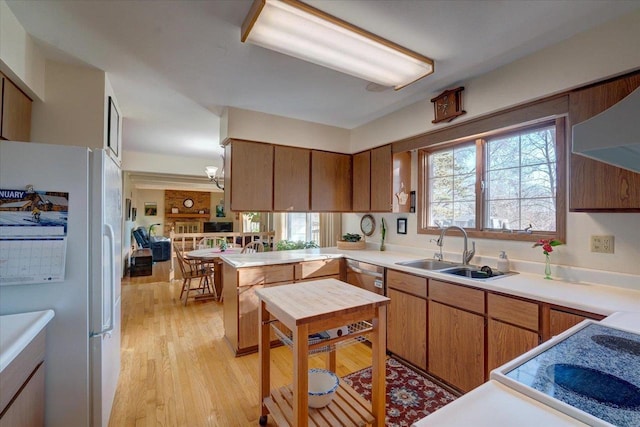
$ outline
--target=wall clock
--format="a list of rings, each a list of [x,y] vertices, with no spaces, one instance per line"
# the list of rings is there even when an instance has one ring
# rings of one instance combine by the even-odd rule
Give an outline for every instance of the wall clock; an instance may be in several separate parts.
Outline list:
[[[194,201],[192,199],[188,198],[183,201],[183,203],[184,207],[188,208],[192,208],[194,205]]]
[[[434,119],[431,123],[437,123],[445,121],[449,122],[457,117],[466,113],[463,109],[462,94],[464,87],[459,87],[454,89],[443,91],[445,92],[430,100],[434,105]]]
[[[373,216],[369,214],[365,214],[362,218],[360,222],[360,226],[361,230],[365,236],[371,236],[375,230],[376,225],[375,220]]]

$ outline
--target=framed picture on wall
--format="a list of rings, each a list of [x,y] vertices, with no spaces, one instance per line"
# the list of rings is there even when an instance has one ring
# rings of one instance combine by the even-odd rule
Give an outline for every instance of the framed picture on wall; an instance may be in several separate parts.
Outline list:
[[[137,212],[137,208],[132,208],[132,214],[131,219],[132,221],[136,221]]]
[[[155,202],[146,202],[144,203],[145,209],[145,216],[157,216],[157,203]]]
[[[400,234],[407,234],[407,219],[405,218],[398,218],[397,221],[397,233]]]
[[[131,203],[131,199],[127,198],[126,197],[125,208],[126,219],[127,221],[131,220],[132,208]]]
[[[109,96],[108,116],[107,139],[107,145],[113,152],[117,157],[119,150],[119,114],[116,107],[112,97]]]

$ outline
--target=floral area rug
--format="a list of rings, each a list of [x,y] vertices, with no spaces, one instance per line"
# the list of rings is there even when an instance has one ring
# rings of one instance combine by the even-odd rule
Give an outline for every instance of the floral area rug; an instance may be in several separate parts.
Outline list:
[[[386,426],[401,427],[411,426],[413,422],[421,419],[450,402],[456,399],[456,396],[392,358],[388,358],[386,362]],[[369,367],[346,376],[342,379],[367,400],[371,401],[371,368]]]

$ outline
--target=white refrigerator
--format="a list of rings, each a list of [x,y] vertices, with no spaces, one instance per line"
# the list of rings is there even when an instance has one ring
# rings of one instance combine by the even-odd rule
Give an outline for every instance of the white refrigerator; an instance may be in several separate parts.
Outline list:
[[[107,427],[116,389],[120,367],[121,312],[120,283],[122,272],[122,176],[119,166],[109,151],[88,149],[83,147],[0,141],[0,189],[23,189],[30,184],[35,190],[68,192],[67,238],[64,280],[59,282],[24,284],[0,286],[0,315],[48,309],[53,309],[56,315],[47,328],[45,367],[45,424],[49,427],[90,426]]]

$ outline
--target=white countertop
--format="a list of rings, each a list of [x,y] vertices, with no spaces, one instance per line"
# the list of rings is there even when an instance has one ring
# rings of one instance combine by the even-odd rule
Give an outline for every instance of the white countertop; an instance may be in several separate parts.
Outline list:
[[[538,274],[522,273],[485,281],[469,279],[449,274],[398,265],[395,263],[424,258],[411,253],[395,251],[359,250],[339,250],[335,248],[320,248],[315,249],[267,252],[254,254],[222,255],[221,259],[236,268],[253,267],[265,265],[300,262],[321,259],[345,257],[421,276],[463,284],[479,288],[550,303],[598,314],[607,315],[620,311],[640,312],[640,277],[638,277],[638,290],[630,289],[602,284],[579,283],[557,280],[544,280],[542,271]]]
[[[581,422],[517,392],[496,381],[491,380],[413,424],[412,427],[426,427],[430,426],[447,427],[506,427],[510,426],[529,427],[551,426],[555,427],[572,426],[587,426]]]
[[[45,310],[43,311],[31,312],[0,316],[0,372],[2,372],[38,334],[49,322],[54,316],[54,310]]]

